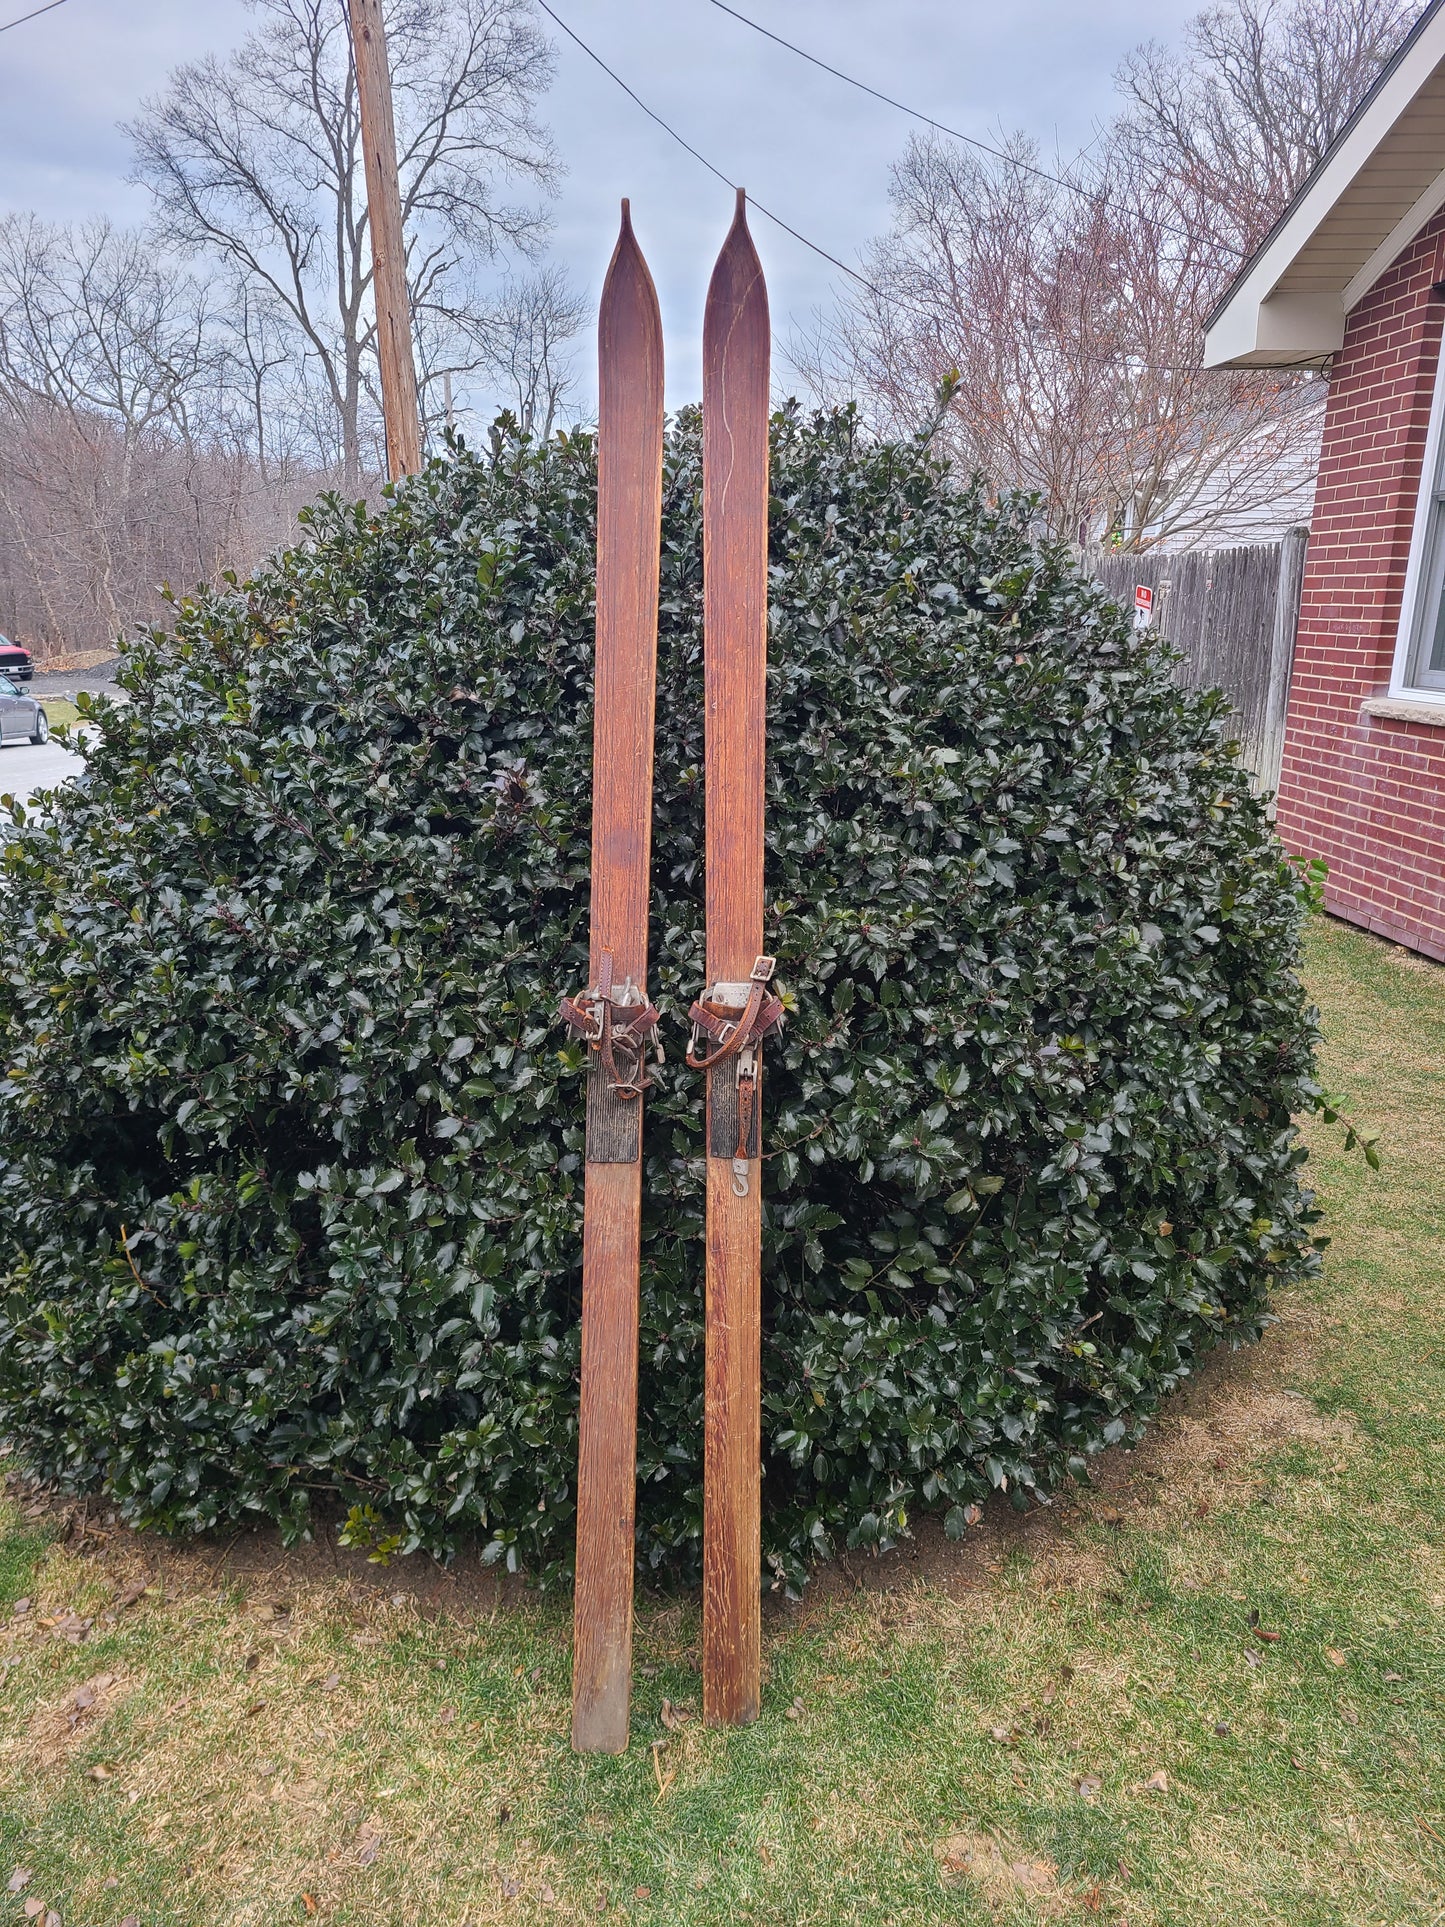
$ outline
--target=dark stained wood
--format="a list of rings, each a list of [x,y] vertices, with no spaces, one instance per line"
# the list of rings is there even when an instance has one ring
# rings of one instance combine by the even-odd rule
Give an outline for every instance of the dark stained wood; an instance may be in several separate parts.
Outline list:
[[[589,1055],[586,1101],[586,1153],[588,1165],[637,1162],[641,1154],[642,1105],[640,1100],[624,1100],[611,1088],[600,1056],[594,1052]]]
[[[628,202],[623,202],[621,233],[605,280],[599,311],[599,459],[590,982],[599,982],[604,954],[611,953],[613,983],[646,985],[663,428],[663,347],[656,291],[631,229]],[[585,1181],[582,1339],[574,1637],[573,1746],[582,1751],[622,1752],[628,1742],[633,1605],[642,1097],[626,1104],[632,1158],[619,1163],[611,1118],[596,1162],[590,1127]]]
[[[770,332],[767,294],[740,191],[735,218],[711,278],[704,318],[703,425],[707,975],[710,983],[746,981],[763,946],[763,836],[766,680],[768,456]],[[703,1664],[705,1717],[711,1723],[746,1724],[760,1712],[760,1160],[716,1156],[713,1119],[730,1099],[736,1117],[735,1063],[730,1060],[709,1073],[707,1191]]]
[[[404,235],[398,180],[391,84],[381,0],[350,0],[350,19],[357,82],[373,271],[373,287],[389,475],[392,480],[420,471],[422,464],[420,422],[405,261]]]
[[[739,1094],[737,1081],[730,1066],[720,1066],[716,1072],[709,1074],[707,1122],[709,1157],[731,1160],[735,1157],[739,1138]],[[755,1105],[749,1120],[747,1140],[748,1155],[757,1159],[760,1149],[760,1128]]]

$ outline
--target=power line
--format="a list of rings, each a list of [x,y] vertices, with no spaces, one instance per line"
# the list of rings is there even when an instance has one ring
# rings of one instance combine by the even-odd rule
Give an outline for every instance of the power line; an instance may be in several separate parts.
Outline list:
[[[559,16],[547,0],[536,0],[539,7],[639,108],[709,172],[736,192],[739,185],[697,149],[667,121],[641,98],[614,69]],[[857,271],[800,232],[749,194],[748,204],[793,238],[858,282],[876,296],[881,296],[881,291]]]
[[[1095,202],[1105,201],[1105,195],[1063,175],[1058,175],[941,122],[847,73],[740,12],[724,0],[709,0],[711,4],[741,23],[834,77],[953,139],[975,148],[1019,170]],[[1192,242],[1198,237],[1161,220],[1156,223],[1160,229]],[[1238,248],[1229,243],[1231,253],[1239,253]]]
[[[49,0],[46,5],[39,7],[28,13],[0,25],[0,32],[7,31],[52,10],[65,3],[65,0]]]
[[[558,14],[548,0],[537,0],[538,7],[610,78],[633,103],[713,176],[736,192],[738,185],[727,173],[712,162],[651,106]],[[747,204],[807,248],[849,276],[875,298],[895,306],[911,307],[924,316],[930,312],[899,291],[887,293],[878,285],[815,242],[749,195]],[[1153,373],[1199,373],[1198,364],[1158,364],[1145,361],[1127,352],[1113,356],[1084,353],[1082,359],[1094,365],[1117,367],[1120,359],[1133,361],[1138,368]]]

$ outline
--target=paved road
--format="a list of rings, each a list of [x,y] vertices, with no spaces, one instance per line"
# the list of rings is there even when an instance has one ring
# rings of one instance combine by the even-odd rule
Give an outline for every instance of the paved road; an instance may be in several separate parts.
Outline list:
[[[0,745],[0,793],[11,793],[24,802],[38,788],[52,788],[84,767],[82,758],[52,742],[37,746],[23,741]]]

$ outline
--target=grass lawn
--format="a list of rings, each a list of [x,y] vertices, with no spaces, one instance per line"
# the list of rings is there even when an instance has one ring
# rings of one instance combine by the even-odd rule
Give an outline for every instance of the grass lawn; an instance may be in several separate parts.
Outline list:
[[[1383,1133],[1384,1171],[1373,1175],[1322,1126],[1309,1133],[1333,1242],[1320,1284],[1288,1301],[1261,1347],[1216,1359],[1135,1454],[1115,1453],[1079,1503],[1023,1523],[992,1517],[959,1548],[931,1536],[891,1558],[829,1571],[801,1606],[769,1611],[764,1718],[742,1732],[700,1727],[695,1601],[641,1603],[633,1744],[625,1757],[580,1759],[568,1752],[568,1604],[505,1592],[476,1570],[375,1573],[324,1547],[288,1559],[261,1539],[175,1548],[12,1494],[0,1522],[0,1923],[41,1901],[68,1927],[515,1922],[612,1917],[659,1923],[996,1923],[1076,1920],[1106,1927],[1431,1926],[1445,1918],[1445,1517],[1445,1183],[1445,972],[1340,926],[1317,924],[1310,936],[1310,984],[1325,1014],[1327,1082]]]

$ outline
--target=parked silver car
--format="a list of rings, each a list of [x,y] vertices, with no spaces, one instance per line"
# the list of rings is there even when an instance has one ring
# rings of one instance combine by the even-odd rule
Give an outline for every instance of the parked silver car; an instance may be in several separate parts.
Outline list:
[[[46,713],[37,699],[20,691],[8,677],[0,676],[0,743],[26,738],[35,745],[45,744],[50,732]]]

